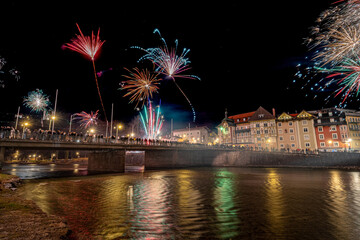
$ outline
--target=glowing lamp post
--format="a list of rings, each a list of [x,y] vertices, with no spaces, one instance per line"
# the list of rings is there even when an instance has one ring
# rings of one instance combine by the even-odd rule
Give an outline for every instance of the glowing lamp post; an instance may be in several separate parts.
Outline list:
[[[116,131],[116,142],[118,142],[118,131],[122,129],[123,126],[120,124],[118,126],[117,124]]]
[[[23,124],[23,132],[22,136],[23,134],[23,140],[25,137],[25,130],[29,124],[30,123],[26,122]]]

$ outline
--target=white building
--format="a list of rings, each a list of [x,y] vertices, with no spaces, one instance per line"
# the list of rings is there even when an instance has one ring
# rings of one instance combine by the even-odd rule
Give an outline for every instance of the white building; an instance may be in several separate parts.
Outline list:
[[[183,141],[193,143],[198,143],[207,144],[211,141],[210,138],[210,134],[211,132],[209,128],[207,127],[197,127],[191,128],[192,127],[188,128],[173,130],[173,137],[180,139]]]

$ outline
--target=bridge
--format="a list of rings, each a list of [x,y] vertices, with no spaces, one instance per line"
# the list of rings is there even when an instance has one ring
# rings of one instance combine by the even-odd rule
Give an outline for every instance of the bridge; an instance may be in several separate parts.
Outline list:
[[[156,141],[121,139],[123,140],[86,138],[82,139],[77,138],[39,139],[18,139],[0,138],[0,165],[5,159],[6,149],[13,149],[50,150],[86,150],[91,152],[88,159],[88,170],[97,171],[124,172],[127,166],[142,166],[148,169],[192,167],[215,166],[227,166],[244,167],[248,166],[285,167],[299,166],[306,167],[353,167],[360,168],[360,154],[347,152],[339,153],[326,153],[310,154],[275,152],[253,151],[226,146],[211,146],[196,144],[175,143],[163,141]]]
[[[164,141],[158,141],[142,139],[109,139],[82,137],[66,137],[62,138],[58,136],[54,138],[45,138],[37,137],[29,139],[16,139],[4,138],[0,139],[0,164],[5,161],[6,151],[8,149],[55,150],[71,150],[82,151],[80,150],[90,151],[88,169],[99,171],[124,171],[124,166],[134,164],[139,164],[139,161],[148,168],[164,168],[194,166],[210,166],[213,159],[221,153],[238,151],[241,149],[225,146],[211,146],[200,144],[193,144]],[[138,157],[142,158],[141,162]]]

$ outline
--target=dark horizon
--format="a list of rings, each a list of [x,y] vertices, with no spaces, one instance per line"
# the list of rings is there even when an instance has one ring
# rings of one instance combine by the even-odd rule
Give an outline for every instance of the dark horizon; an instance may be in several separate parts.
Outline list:
[[[19,82],[12,81],[4,88],[0,88],[0,100],[3,104],[1,112],[16,112],[18,106],[22,105],[22,99],[28,92],[39,88],[49,95],[54,105],[55,91],[59,89],[58,111],[70,113],[101,110],[93,75],[91,62],[78,54],[69,50],[60,48],[78,33],[75,23],[79,24],[84,34],[88,35],[100,27],[100,38],[106,41],[96,61],[97,71],[105,71],[99,82],[108,118],[110,118],[111,102],[115,105],[114,119],[128,121],[136,114],[134,103],[130,104],[123,91],[117,90],[126,73],[125,68],[142,68],[151,66],[150,62],[136,63],[143,53],[139,50],[130,48],[131,46],[154,47],[161,45],[159,38],[152,32],[157,27],[169,46],[174,46],[175,39],[179,40],[179,52],[184,48],[189,48],[190,69],[185,73],[199,76],[202,80],[176,79],[178,83],[191,101],[197,113],[197,125],[216,124],[222,121],[226,107],[229,115],[255,111],[260,105],[269,111],[275,108],[277,113],[319,109],[323,107],[333,107],[336,103],[327,104],[320,98],[313,100],[292,83],[297,65],[304,62],[309,53],[303,41],[309,35],[309,29],[322,11],[331,6],[332,1],[314,1],[307,0],[299,2],[234,2],[220,5],[210,4],[199,6],[188,4],[178,5],[153,3],[123,3],[120,7],[110,4],[95,5],[76,3],[44,6],[38,3],[22,3],[17,1],[5,4],[3,11],[5,23],[2,30],[3,35],[0,39],[0,56],[7,60],[6,69],[14,67],[22,73]],[[172,118],[184,126],[192,120],[191,108],[185,98],[171,81],[162,81],[156,101],[161,100],[165,117],[168,122]],[[356,108],[355,103],[348,108]]]

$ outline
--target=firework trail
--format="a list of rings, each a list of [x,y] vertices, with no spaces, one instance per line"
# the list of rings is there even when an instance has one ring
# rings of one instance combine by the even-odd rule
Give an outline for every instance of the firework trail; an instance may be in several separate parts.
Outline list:
[[[185,56],[189,53],[190,49],[184,48],[181,54],[179,55],[176,54],[178,45],[178,40],[175,41],[175,48],[169,48],[165,40],[161,35],[159,30],[155,28],[154,33],[159,35],[160,38],[163,43],[162,47],[153,48],[149,48],[145,49],[140,47],[132,47],[142,50],[147,53],[139,59],[139,61],[148,60],[154,63],[157,67],[156,71],[165,75],[172,79],[176,86],[180,91],[188,102],[192,110],[193,114],[193,120],[195,123],[196,117],[195,110],[191,102],[184,92],[180,87],[175,80],[175,78],[181,78],[196,79],[200,80],[200,78],[194,75],[187,75],[183,74],[185,71],[190,69],[189,64],[192,62]]]
[[[155,108],[152,107],[152,105],[151,101],[148,101],[147,106],[144,106],[143,114],[140,110],[140,119],[142,123],[142,125],[145,131],[146,137],[148,139],[156,139],[160,136],[161,130],[163,126],[163,116],[161,115],[161,111],[160,107],[161,103]]]
[[[95,58],[100,49],[105,41],[100,40],[99,33],[100,35],[100,29],[99,27],[98,32],[96,38],[93,31],[92,30],[91,36],[84,36],[78,24],[76,24],[77,27],[79,31],[80,35],[76,34],[75,38],[71,39],[71,43],[66,43],[62,46],[64,47],[79,53],[85,56],[85,57],[89,57],[92,62],[95,80],[98,93],[102,108],[104,113],[105,119],[107,122],[107,117],[106,113],[102,99],[99,86],[98,83],[97,75],[95,65]]]
[[[36,113],[41,112],[47,112],[47,107],[50,105],[49,98],[46,94],[44,94],[42,90],[38,89],[34,90],[36,91],[32,91],[28,93],[28,96],[24,97],[23,101],[25,106],[31,109],[31,111],[35,111]]]
[[[160,79],[157,78],[159,74],[152,74],[149,70],[145,69],[140,70],[137,68],[135,68],[131,71],[125,68],[129,73],[129,75],[122,75],[130,80],[125,81],[122,89],[129,91],[123,97],[130,96],[130,102],[136,101],[136,108],[141,100],[143,106],[146,99],[152,98],[154,92],[157,92],[159,88],[158,86]]]
[[[85,128],[85,129],[93,125],[97,125],[98,115],[99,110],[97,110],[94,114],[92,111],[89,113],[85,113],[87,112],[83,111],[80,113],[76,113],[74,119],[79,120],[80,124],[81,122],[80,126]]]

